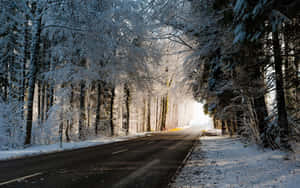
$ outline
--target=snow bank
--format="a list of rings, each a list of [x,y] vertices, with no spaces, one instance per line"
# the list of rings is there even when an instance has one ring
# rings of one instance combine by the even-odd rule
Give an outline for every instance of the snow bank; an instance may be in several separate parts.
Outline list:
[[[300,162],[295,160],[290,160],[285,152],[268,150],[264,151],[253,145],[246,145],[240,142],[238,138],[219,137],[202,137],[200,140],[202,144],[199,144],[195,149],[186,165],[176,179],[176,182],[171,186],[174,187],[186,188],[197,187],[218,187],[238,188],[242,187],[257,188],[267,187],[278,188],[298,188],[300,184]]]
[[[0,151],[0,160],[14,159],[28,156],[32,156],[42,154],[51,153],[60,151],[76,149],[80,148],[84,148],[93,146],[106,144],[121,141],[127,140],[143,136],[144,136],[148,133],[138,133],[133,135],[120,137],[110,138],[112,137],[103,137],[84,141],[80,142],[75,142],[63,143],[61,149],[59,143],[48,145],[37,145],[29,147],[25,149],[19,149],[3,151]]]

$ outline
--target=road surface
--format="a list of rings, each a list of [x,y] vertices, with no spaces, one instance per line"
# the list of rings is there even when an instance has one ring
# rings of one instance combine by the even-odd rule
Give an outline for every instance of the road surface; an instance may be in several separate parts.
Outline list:
[[[81,149],[31,157],[27,158],[0,162],[0,187],[27,188],[97,188],[124,188],[135,188],[154,188],[167,187],[172,177],[192,147],[193,144],[200,132],[196,129],[185,129],[185,130],[167,133],[160,133],[132,140],[103,145]]]

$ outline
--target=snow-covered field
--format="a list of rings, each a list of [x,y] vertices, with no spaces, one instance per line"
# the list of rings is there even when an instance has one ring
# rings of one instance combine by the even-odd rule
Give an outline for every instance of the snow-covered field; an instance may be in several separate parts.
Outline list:
[[[93,146],[106,144],[114,142],[122,141],[144,136],[148,133],[146,132],[144,133],[138,133],[133,135],[120,137],[113,137],[115,138],[107,137],[102,137],[84,141],[80,142],[75,142],[63,143],[61,148],[59,143],[48,145],[37,145],[33,146],[23,149],[19,149],[3,151],[0,150],[0,160],[14,159],[28,156],[32,156],[41,154],[57,152],[67,150],[82,148]]]
[[[201,144],[197,145],[189,160],[185,166],[177,177],[175,182],[171,187],[184,188],[198,188],[210,187],[217,188],[221,187],[228,188],[238,188],[242,187],[251,188],[300,188],[300,162],[294,159],[286,153],[279,151],[263,150],[254,145],[245,145],[237,138],[233,138],[217,136],[218,137],[201,137],[200,140]]]

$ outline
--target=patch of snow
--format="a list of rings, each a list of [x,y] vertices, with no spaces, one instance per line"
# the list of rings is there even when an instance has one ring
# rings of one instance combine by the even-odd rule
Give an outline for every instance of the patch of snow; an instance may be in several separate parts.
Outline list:
[[[4,151],[0,151],[0,160],[4,160],[20,158],[28,156],[33,156],[43,154],[56,152],[75,149],[83,148],[100,145],[107,144],[115,142],[123,141],[139,137],[143,137],[149,133],[145,132],[143,133],[138,133],[127,136],[117,137],[102,137],[84,141],[78,142],[65,142],[62,144],[62,148],[61,148],[59,143],[48,145],[36,145],[23,149],[17,149]]]
[[[244,144],[237,138],[233,138],[218,136],[216,137],[201,137],[200,140],[201,144],[197,145],[190,158],[185,166],[177,177],[175,182],[171,187],[185,188],[200,187],[210,187],[217,188],[221,187],[236,188],[244,187],[255,188],[269,187],[276,188],[298,188],[300,184],[300,162],[296,160],[291,160],[289,154],[281,151],[263,150],[254,145],[248,145]]]
[[[222,131],[219,129],[211,129],[213,128],[202,130],[205,131],[206,134],[216,135],[221,136],[222,135]]]

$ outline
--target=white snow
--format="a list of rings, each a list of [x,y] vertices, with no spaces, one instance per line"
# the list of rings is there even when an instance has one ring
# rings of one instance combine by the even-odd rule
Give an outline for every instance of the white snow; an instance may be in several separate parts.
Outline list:
[[[290,155],[281,151],[263,150],[254,145],[248,145],[244,144],[237,138],[233,138],[217,136],[218,137],[201,137],[200,140],[201,144],[197,145],[190,158],[176,179],[172,187],[184,188],[199,187],[212,187],[217,188],[221,187],[236,188],[244,187],[255,188],[269,187],[276,188],[296,188],[300,187],[300,162],[294,159],[291,159]]]
[[[65,142],[62,144],[62,148],[60,148],[60,144],[59,143],[48,145],[35,145],[24,149],[4,150],[6,151],[0,150],[0,160],[4,160],[13,159],[29,156],[32,156],[42,154],[57,152],[62,151],[89,147],[99,145],[122,141],[131,139],[144,136],[148,133],[146,132],[144,133],[137,133],[132,135],[119,137],[102,137],[84,141],[78,142],[68,142],[70,143]]]

